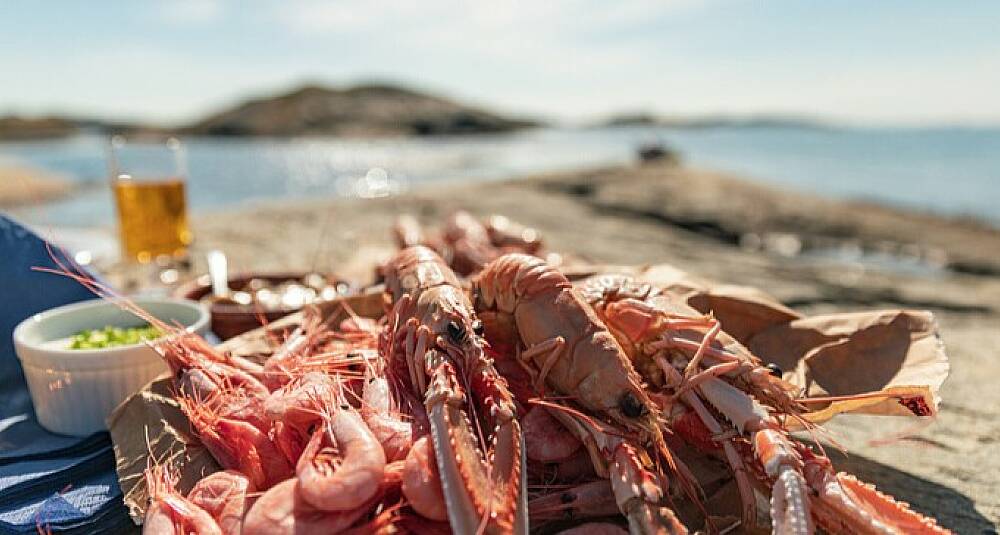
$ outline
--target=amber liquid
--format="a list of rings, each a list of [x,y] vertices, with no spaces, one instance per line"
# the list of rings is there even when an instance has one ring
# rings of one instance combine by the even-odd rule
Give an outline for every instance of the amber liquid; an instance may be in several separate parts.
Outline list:
[[[124,257],[144,264],[161,255],[182,257],[193,238],[188,223],[185,184],[184,180],[176,178],[151,180],[117,179],[112,182],[117,206],[121,245]]]

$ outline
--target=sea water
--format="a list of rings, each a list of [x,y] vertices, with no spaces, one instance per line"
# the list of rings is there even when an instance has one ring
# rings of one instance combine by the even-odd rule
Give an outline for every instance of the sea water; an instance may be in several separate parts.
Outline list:
[[[324,195],[372,197],[402,192],[421,184],[438,181],[488,181],[528,174],[634,162],[637,146],[656,141],[678,151],[687,164],[729,172],[754,180],[830,197],[868,200],[944,214],[973,216],[1000,226],[1000,129],[911,129],[762,127],[665,128],[659,127],[621,127],[617,128],[542,128],[512,134],[433,138],[361,139],[312,138],[304,139],[243,139],[185,138],[189,169],[188,198],[194,213],[264,200],[309,199]],[[97,135],[82,135],[64,139],[0,144],[0,160],[12,160],[61,173],[84,186],[70,198],[39,206],[14,209],[15,215],[34,225],[79,226],[109,226],[113,220],[112,196],[106,184],[105,139]]]

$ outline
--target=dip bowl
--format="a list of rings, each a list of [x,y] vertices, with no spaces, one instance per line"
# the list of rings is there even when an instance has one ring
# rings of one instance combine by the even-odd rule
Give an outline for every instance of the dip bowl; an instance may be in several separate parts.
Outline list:
[[[45,429],[59,434],[83,436],[107,429],[105,420],[117,405],[167,369],[166,364],[146,342],[96,349],[69,349],[69,338],[80,331],[111,326],[127,328],[144,326],[146,322],[108,301],[96,299],[54,308],[31,316],[20,323],[13,331],[13,340],[31,395],[38,421]],[[190,332],[204,334],[209,324],[209,314],[199,303],[183,299],[137,298],[133,302],[153,316],[171,325],[182,325]]]
[[[226,340],[262,326],[262,322],[271,322],[300,310],[303,306],[283,306],[269,309],[253,304],[247,305],[228,302],[207,302],[211,315],[211,329],[221,340]],[[239,290],[255,279],[276,285],[285,282],[301,280],[311,272],[274,272],[270,273],[258,272],[238,274],[228,277],[229,291]],[[173,294],[177,297],[203,302],[212,292],[210,278],[206,275],[179,286]],[[334,274],[321,273],[330,283],[340,287],[337,297],[347,296],[356,293],[356,287],[346,280]]]

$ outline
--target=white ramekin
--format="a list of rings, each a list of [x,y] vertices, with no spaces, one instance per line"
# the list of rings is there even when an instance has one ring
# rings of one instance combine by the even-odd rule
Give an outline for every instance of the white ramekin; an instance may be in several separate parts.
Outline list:
[[[140,326],[146,322],[107,301],[98,299],[63,306],[33,315],[19,324],[13,332],[13,339],[31,395],[38,421],[45,428],[55,433],[82,436],[106,429],[105,418],[124,400],[167,369],[161,358],[146,343],[92,350],[57,349],[43,346],[47,342],[68,337],[82,330],[100,328],[109,325],[125,327]],[[206,332],[210,316],[198,302],[180,299],[140,298],[134,300],[137,305],[159,319],[173,325],[180,324],[199,334]]]

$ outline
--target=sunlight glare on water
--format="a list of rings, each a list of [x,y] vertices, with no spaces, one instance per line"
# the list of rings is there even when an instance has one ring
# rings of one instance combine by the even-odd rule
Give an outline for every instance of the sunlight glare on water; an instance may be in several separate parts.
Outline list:
[[[658,140],[679,151],[685,163],[730,172],[759,181],[832,197],[868,199],[948,214],[973,215],[1000,224],[1000,129],[827,129],[784,127],[741,127],[687,128],[628,127],[624,128],[537,129],[509,135],[374,139],[309,138],[288,140],[266,139],[195,138],[184,140],[189,162],[189,202],[195,214],[206,209],[231,207],[247,202],[339,196],[375,197],[398,194],[428,181],[484,181],[510,178],[530,173],[575,169],[633,162],[638,145]],[[111,197],[107,187],[102,137],[88,135],[58,140],[0,144],[0,157],[61,173],[82,184],[79,192],[70,199],[17,211],[16,215],[34,224],[89,226],[111,224]]]

